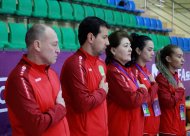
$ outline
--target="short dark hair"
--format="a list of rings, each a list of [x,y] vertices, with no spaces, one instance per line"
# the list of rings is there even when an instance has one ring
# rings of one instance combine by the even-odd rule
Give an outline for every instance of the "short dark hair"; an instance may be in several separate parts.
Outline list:
[[[79,26],[78,33],[78,37],[80,45],[82,46],[85,42],[87,38],[88,33],[90,33],[90,32],[96,37],[99,32],[100,32],[100,28],[101,26],[104,27],[109,28],[109,25],[103,20],[99,18],[94,16],[89,16],[91,17],[87,17],[83,20],[82,21]]]
[[[120,44],[122,39],[124,38],[128,38],[130,42],[131,40],[131,39],[127,32],[125,31],[119,30],[117,31],[116,31],[112,33],[108,36],[109,42],[110,43],[108,47],[106,49],[106,57],[105,61],[107,65],[108,64],[111,63],[114,57],[114,56],[111,51],[112,46],[113,48],[117,48]]]
[[[39,40],[41,37],[43,33],[44,35],[44,33],[46,29],[46,27],[50,27],[49,26],[42,24],[34,24],[27,32],[25,37],[25,41],[27,48],[36,40]]]

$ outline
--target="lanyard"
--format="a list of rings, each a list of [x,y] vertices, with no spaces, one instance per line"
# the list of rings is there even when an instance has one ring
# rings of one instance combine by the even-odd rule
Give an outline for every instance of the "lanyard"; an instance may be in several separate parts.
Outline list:
[[[135,65],[140,72],[144,75],[147,80],[151,83],[151,82],[147,74],[142,70],[140,66],[136,63]]]
[[[136,79],[131,77],[120,65],[117,65],[119,64],[114,61],[111,63],[121,71],[124,73],[125,73],[126,76],[130,78],[132,82],[136,85],[137,88],[139,88],[139,86]]]

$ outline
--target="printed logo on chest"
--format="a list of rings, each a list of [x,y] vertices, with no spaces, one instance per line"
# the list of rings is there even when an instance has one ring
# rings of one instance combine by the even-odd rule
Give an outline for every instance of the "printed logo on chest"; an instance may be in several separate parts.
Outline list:
[[[36,82],[42,81],[41,80],[40,76],[39,78],[36,78],[35,81]]]

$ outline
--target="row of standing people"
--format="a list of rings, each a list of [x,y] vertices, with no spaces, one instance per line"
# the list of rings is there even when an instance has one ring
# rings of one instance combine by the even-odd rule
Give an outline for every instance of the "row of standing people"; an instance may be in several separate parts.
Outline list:
[[[109,25],[106,22],[96,17],[87,17],[79,24],[78,37],[81,47],[70,57],[65,62],[62,68],[60,77],[60,81],[56,74],[49,66],[55,62],[60,52],[57,35],[52,28],[43,24],[37,24],[30,28],[26,35],[25,39],[28,51],[22,58],[18,64],[10,74],[6,83],[5,92],[5,100],[7,104],[9,117],[12,129],[13,136],[34,136],[42,135],[57,136],[120,136],[141,136],[143,135],[154,136],[158,134],[167,136],[172,135],[185,136],[185,90],[183,85],[178,77],[176,70],[180,68],[184,62],[182,50],[176,46],[172,45],[167,46],[157,53],[156,58],[156,63],[157,67],[160,72],[156,78],[156,81],[147,68],[146,63],[152,60],[154,55],[154,45],[151,39],[147,36],[134,34],[130,36],[124,31],[115,31],[108,36]],[[106,50],[106,58],[105,62],[98,57]]]

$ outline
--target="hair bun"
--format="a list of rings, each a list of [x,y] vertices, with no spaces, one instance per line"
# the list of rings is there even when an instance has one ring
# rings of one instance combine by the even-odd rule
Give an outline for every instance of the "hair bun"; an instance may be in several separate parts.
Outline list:
[[[130,36],[131,36],[132,40],[137,38],[138,37],[140,36],[136,33],[132,33]]]

